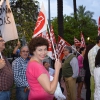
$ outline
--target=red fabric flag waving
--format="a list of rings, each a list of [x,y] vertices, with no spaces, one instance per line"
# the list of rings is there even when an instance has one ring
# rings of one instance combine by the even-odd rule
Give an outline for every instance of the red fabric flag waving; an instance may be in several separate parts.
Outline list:
[[[80,48],[81,42],[79,40],[74,37],[74,44],[77,48],[78,45]]]
[[[56,59],[57,59],[56,52],[55,47],[56,49],[56,40],[55,36],[52,25],[51,24],[50,33],[50,39],[52,43],[53,51],[53,58]]]
[[[51,24],[50,33],[53,40],[53,43],[56,44],[56,40],[53,28],[53,26]]]
[[[62,61],[63,55],[63,50],[65,46],[72,46],[61,37],[59,35],[58,38],[57,49],[56,50],[58,59],[61,59]]]
[[[86,47],[85,42],[84,36],[83,35],[81,31],[81,46],[79,47]]]
[[[49,43],[48,54],[47,55],[52,59],[54,59],[53,54],[53,50],[52,45],[48,32],[46,32],[46,39],[47,39]]]
[[[42,6],[40,10],[36,24],[33,35],[33,37],[35,37],[41,33],[47,30],[47,24],[48,24],[45,12],[44,5],[42,3]]]

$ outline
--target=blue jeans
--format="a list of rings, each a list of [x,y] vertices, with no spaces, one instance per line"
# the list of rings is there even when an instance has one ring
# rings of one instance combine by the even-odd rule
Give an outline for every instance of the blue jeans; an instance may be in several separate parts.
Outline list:
[[[0,91],[0,100],[10,100],[10,91]]]
[[[29,90],[25,92],[24,91],[25,87],[16,87],[16,96],[17,100],[28,100],[28,98]]]

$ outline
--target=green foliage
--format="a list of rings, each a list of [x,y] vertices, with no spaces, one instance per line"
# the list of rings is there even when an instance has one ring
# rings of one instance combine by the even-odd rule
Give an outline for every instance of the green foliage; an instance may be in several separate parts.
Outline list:
[[[5,43],[5,47],[6,47],[3,52],[3,53],[7,58],[11,58],[12,56],[13,51],[15,47],[17,44],[18,40],[11,40],[13,41],[9,41]],[[10,61],[11,61],[11,60],[10,59]]]
[[[17,28],[19,39],[20,40],[22,40],[22,36],[23,36],[25,37],[27,42],[32,38],[33,32],[36,22],[38,14],[38,2],[33,0],[10,0],[10,4],[12,12],[14,16],[14,18]],[[15,45],[17,44],[17,40],[13,40],[15,41],[10,41],[6,43],[6,48],[4,52],[4,53],[8,58],[8,56],[10,57]],[[11,45],[11,49],[10,47]]]
[[[90,37],[91,39],[91,40],[95,40],[95,39],[97,35],[97,28],[96,21],[93,19],[92,18],[94,13],[89,11],[85,11],[86,7],[80,6],[79,7],[77,10],[77,12],[76,16],[77,20],[75,19],[74,14],[72,14],[69,16],[64,15],[63,17],[64,21],[63,19],[64,23],[63,21],[64,25],[64,36],[63,38],[71,44],[75,43],[74,42],[74,36],[79,40],[80,40],[80,36],[81,30],[83,34],[85,39],[86,43],[89,43],[89,41],[87,41],[87,37]],[[55,17],[54,19],[53,17],[52,24],[54,28],[54,31],[56,35],[56,38],[58,34],[57,29],[58,27],[57,22],[57,18]],[[96,41],[92,41],[94,42]]]
[[[31,38],[33,34],[33,32],[37,18],[38,12],[38,2],[33,0],[10,0],[11,8],[14,16],[15,22],[16,23],[18,32],[19,38],[22,38],[23,34],[28,42]]]

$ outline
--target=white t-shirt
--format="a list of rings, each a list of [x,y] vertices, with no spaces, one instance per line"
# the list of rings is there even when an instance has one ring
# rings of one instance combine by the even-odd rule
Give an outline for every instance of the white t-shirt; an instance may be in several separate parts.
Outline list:
[[[55,71],[53,68],[49,68],[49,73],[52,77],[54,75]]]
[[[66,98],[63,94],[61,90],[59,82],[58,82],[54,95],[57,100],[65,100]],[[50,81],[54,80],[53,79],[53,76],[50,75]]]

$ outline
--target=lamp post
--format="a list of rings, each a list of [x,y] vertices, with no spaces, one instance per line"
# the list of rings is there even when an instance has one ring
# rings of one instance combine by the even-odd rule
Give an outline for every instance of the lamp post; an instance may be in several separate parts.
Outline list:
[[[96,41],[92,39],[89,37],[87,37],[88,44],[89,43],[93,43],[94,45]]]
[[[50,0],[48,0],[48,18],[49,28],[51,26],[51,22],[50,15]]]
[[[89,42],[90,38],[90,37],[88,37],[87,39]]]

